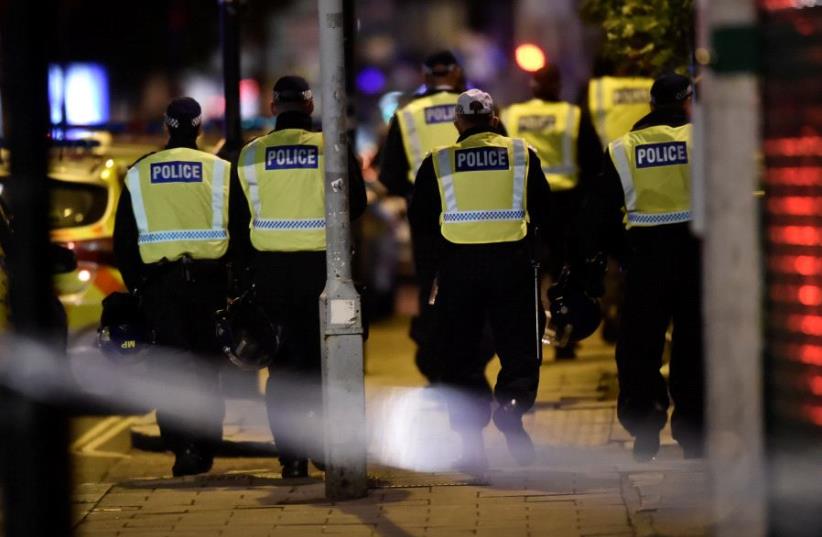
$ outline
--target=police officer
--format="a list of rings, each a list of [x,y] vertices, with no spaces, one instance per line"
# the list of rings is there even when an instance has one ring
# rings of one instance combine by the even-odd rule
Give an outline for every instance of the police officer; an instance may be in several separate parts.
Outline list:
[[[640,76],[612,76],[608,75],[592,78],[589,82],[587,96],[588,113],[603,148],[607,147],[609,143],[629,131],[636,122],[650,111],[648,104],[648,97],[653,79]]]
[[[487,465],[481,431],[491,418],[491,392],[485,380],[483,368],[476,365],[484,319],[489,320],[497,353],[502,363],[494,394],[499,405],[494,414],[494,422],[505,435],[512,455],[523,465],[534,459],[533,443],[522,425],[522,416],[535,402],[541,357],[541,308],[535,286],[531,240],[535,227],[547,224],[550,190],[537,155],[522,139],[512,139],[492,132],[498,122],[490,95],[478,90],[469,90],[460,95],[456,106],[455,125],[460,133],[457,143],[436,149],[424,161],[417,175],[415,191],[409,210],[410,222],[417,236],[439,244],[437,305],[440,309],[437,340],[441,346],[439,355],[444,362],[443,383],[457,391],[458,396],[449,400],[452,427],[463,437],[463,457],[460,465],[480,470]]]
[[[163,150],[143,156],[129,168],[117,211],[114,234],[114,250],[120,271],[129,290],[140,293],[147,318],[156,336],[157,343],[165,347],[158,359],[167,367],[173,367],[185,377],[181,381],[196,389],[203,398],[195,403],[201,411],[200,421],[196,431],[182,426],[170,411],[158,407],[157,419],[165,446],[176,454],[172,473],[176,476],[206,472],[212,467],[215,449],[221,440],[224,405],[218,394],[218,349],[214,334],[214,311],[225,305],[227,276],[223,260],[228,248],[228,202],[230,163],[197,149],[196,141],[202,120],[200,105],[195,100],[185,97],[171,101],[164,117],[169,139]]]
[[[619,382],[618,415],[623,426],[635,437],[634,457],[641,461],[652,459],[659,449],[659,432],[666,423],[669,391],[674,404],[672,431],[687,457],[700,457],[703,450],[703,382],[701,309],[700,245],[689,229],[692,152],[691,147],[690,101],[692,92],[690,79],[670,73],[657,79],[651,89],[651,112],[638,121],[630,132],[610,143],[604,158],[602,178],[591,191],[583,212],[582,252],[584,257],[612,247],[607,239],[615,228],[626,228],[627,251],[625,260],[626,292],[616,350]],[[666,329],[673,322],[673,334],[669,387],[660,373]]]
[[[546,239],[550,244],[551,252],[540,252],[540,258],[552,281],[556,281],[566,258],[566,245],[572,234],[572,226],[578,215],[580,205],[581,179],[586,179],[597,172],[589,165],[591,159],[579,160],[580,148],[590,144],[596,135],[589,123],[581,123],[580,107],[560,99],[561,82],[559,69],[553,63],[533,73],[530,86],[534,98],[525,102],[513,104],[502,112],[502,119],[511,137],[521,137],[536,150],[551,188],[553,203],[553,223],[546,231],[549,235]],[[569,359],[575,356],[574,344],[555,348],[556,359]]]
[[[601,154],[610,142],[627,133],[637,121],[650,112],[649,101],[649,91],[654,79],[617,68],[608,61],[601,58],[595,64],[596,76],[589,81],[582,108],[582,121],[583,129],[593,128],[597,135],[592,142],[580,146],[580,157],[592,165],[592,175],[600,173]],[[602,337],[609,342],[616,342],[621,304],[624,299],[624,279],[619,271],[609,270],[606,279],[606,292],[602,299],[603,317]],[[615,245],[609,264],[614,269],[624,252],[625,244],[618,245],[620,234],[608,240]]]
[[[455,56],[450,51],[444,50],[428,56],[422,66],[426,91],[414,96],[411,102],[396,112],[390,122],[386,141],[383,147],[379,178],[390,194],[410,198],[417,172],[425,156],[435,147],[453,143],[459,136],[453,122],[454,107],[458,96],[464,86],[464,74]],[[416,278],[419,286],[418,299],[418,314],[411,322],[411,336],[418,346],[415,358],[418,369],[432,383],[436,383],[440,377],[439,360],[433,350],[433,333],[435,321],[435,310],[429,302],[436,268],[431,264],[437,253],[429,245],[415,237],[412,230],[412,246]]]
[[[251,263],[256,298],[269,316],[284,325],[283,348],[269,369],[269,379],[266,392],[270,426],[278,448],[283,478],[308,476],[308,457],[323,469],[321,426],[321,348],[319,298],[326,280],[325,178],[323,134],[312,131],[313,98],[311,89],[304,79],[296,76],[284,76],[274,84],[271,111],[277,118],[275,130],[250,142],[240,153],[238,175],[250,209],[250,241],[254,251]],[[362,215],[366,205],[365,187],[356,157],[349,151],[349,211],[352,219]]]

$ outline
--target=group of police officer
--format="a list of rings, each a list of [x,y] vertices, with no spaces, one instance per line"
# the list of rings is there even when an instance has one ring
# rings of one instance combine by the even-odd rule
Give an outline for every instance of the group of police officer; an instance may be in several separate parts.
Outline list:
[[[491,419],[505,435],[511,453],[520,464],[531,464],[536,452],[521,418],[535,402],[542,356],[541,338],[545,319],[538,285],[539,259],[551,254],[554,277],[564,262],[576,273],[586,274],[586,261],[607,248],[614,226],[628,228],[627,295],[617,352],[620,386],[619,417],[636,438],[634,454],[643,460],[655,455],[668,403],[666,386],[659,372],[665,332],[672,318],[675,327],[670,390],[675,402],[674,433],[690,455],[699,455],[701,444],[701,383],[698,290],[698,245],[688,232],[690,135],[686,106],[691,93],[689,80],[672,74],[659,79],[650,90],[654,111],[640,119],[630,132],[614,134],[619,102],[632,96],[615,81],[602,81],[592,103],[593,125],[608,148],[602,173],[583,189],[578,186],[580,170],[594,167],[577,146],[586,136],[578,106],[558,101],[559,76],[552,67],[534,75],[534,100],[507,109],[503,115],[512,138],[506,135],[491,96],[477,89],[464,91],[465,77],[454,55],[446,51],[429,56],[424,65],[427,89],[394,115],[384,148],[379,179],[394,193],[407,197],[420,290],[420,316],[412,333],[419,346],[417,362],[430,381],[452,389],[449,405],[452,425],[464,440],[461,467],[473,470],[487,467],[481,432]],[[248,143],[233,163],[196,149],[202,110],[192,98],[175,99],[164,116],[169,138],[166,148],[139,159],[129,170],[116,218],[115,251],[126,285],[140,300],[165,360],[178,362],[194,387],[206,392],[218,392],[219,378],[213,315],[232,296],[253,291],[262,313],[284,328],[282,346],[270,368],[267,398],[270,424],[286,477],[306,476],[309,458],[322,470],[319,296],[325,283],[324,136],[312,130],[313,96],[305,79],[287,75],[275,83],[271,108],[277,119],[275,130]],[[195,431],[182,427],[166,409],[158,408],[158,421],[165,444],[175,455],[174,476],[208,472],[221,437],[224,408],[216,396],[202,412],[209,423]],[[356,218],[366,209],[365,187],[354,153],[349,154],[350,218]],[[484,376],[485,363],[495,352],[503,363],[493,393]],[[595,277],[564,280],[595,299],[601,293]],[[674,158],[635,158],[649,149]]]
[[[428,57],[423,67],[427,88],[396,113],[389,126],[379,176],[390,192],[410,199],[409,214],[419,287],[419,312],[410,332],[417,345],[417,366],[430,382],[456,388],[460,397],[452,398],[452,425],[464,436],[463,466],[482,468],[486,464],[480,433],[491,417],[491,391],[483,373],[489,356],[497,353],[502,367],[496,382],[494,422],[506,437],[512,455],[524,465],[534,459],[533,445],[522,425],[522,414],[532,407],[538,385],[543,317],[538,273],[545,272],[555,284],[550,293],[554,325],[572,334],[555,345],[556,359],[574,358],[575,342],[597,326],[572,310],[604,295],[604,256],[614,257],[626,283],[617,336],[617,360],[620,388],[617,414],[635,440],[633,451],[637,460],[650,460],[658,452],[660,431],[667,420],[668,388],[660,372],[666,332],[673,324],[670,393],[675,405],[672,431],[687,457],[700,457],[703,450],[703,396],[700,257],[699,243],[689,231],[691,144],[690,116],[691,80],[667,73],[655,81],[646,77],[600,76],[591,81],[582,107],[561,100],[559,72],[554,65],[535,71],[531,83],[533,99],[506,107],[500,115],[488,93],[465,89],[463,72],[454,55],[445,50]]]
[[[321,410],[321,356],[318,300],[326,281],[325,242],[324,147],[323,134],[312,131],[313,93],[301,77],[285,76],[274,85],[271,112],[278,117],[275,130],[246,144],[233,164],[196,148],[202,118],[200,105],[190,98],[175,99],[168,107],[164,120],[170,137],[165,149],[142,157],[131,166],[117,211],[114,238],[115,255],[129,291],[138,295],[157,344],[163,347],[162,361],[185,372],[195,393],[215,394],[203,399],[201,426],[194,430],[179,422],[170,410],[157,408],[157,419],[166,447],[175,454],[174,476],[208,472],[222,435],[224,408],[219,392],[220,343],[216,339],[215,312],[224,309],[228,298],[252,293],[260,314],[281,328],[276,358],[269,366],[269,384],[266,391],[269,420],[283,468],[283,478],[308,476],[308,458],[322,469]],[[366,198],[361,171],[352,152],[349,156],[350,215],[355,219],[365,210]]]

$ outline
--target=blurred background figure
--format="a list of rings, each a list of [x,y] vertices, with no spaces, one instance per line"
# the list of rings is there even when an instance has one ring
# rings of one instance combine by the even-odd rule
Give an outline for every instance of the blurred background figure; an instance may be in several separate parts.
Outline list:
[[[548,276],[543,289],[557,281],[562,267],[567,260],[568,242],[572,239],[580,205],[582,192],[597,170],[599,155],[584,148],[590,148],[596,136],[589,123],[581,123],[580,107],[560,99],[561,85],[560,71],[556,65],[550,64],[532,73],[530,85],[533,98],[524,102],[513,104],[503,111],[502,120],[510,136],[523,138],[536,150],[552,192],[552,223],[547,229],[539,230],[546,235],[548,250],[538,252],[539,259]],[[567,345],[555,347],[555,359],[571,359],[575,357],[575,342]]]
[[[391,194],[410,200],[413,193],[417,170],[425,157],[433,148],[453,143],[457,139],[458,133],[453,123],[455,106],[459,93],[464,90],[465,79],[462,69],[452,51],[443,50],[428,56],[422,66],[424,85],[421,92],[414,95],[409,103],[397,110],[390,122],[386,139],[382,149],[379,179]],[[412,227],[411,240],[416,282],[418,286],[418,314],[411,320],[410,336],[417,345],[415,360],[418,368],[431,384],[440,380],[440,360],[434,349],[433,335],[436,322],[436,309],[429,301],[436,272],[436,259],[438,254],[436,245],[414,236]]]

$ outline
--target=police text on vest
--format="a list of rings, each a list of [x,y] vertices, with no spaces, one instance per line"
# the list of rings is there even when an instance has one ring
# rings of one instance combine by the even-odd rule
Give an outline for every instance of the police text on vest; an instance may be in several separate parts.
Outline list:
[[[688,160],[686,142],[680,142],[677,141],[661,143],[640,145],[635,148],[636,168],[643,168],[674,165],[687,164]]]
[[[314,169],[318,168],[319,162],[319,152],[317,146],[309,145],[294,145],[290,146],[275,146],[266,148],[265,159],[265,170],[302,169]]]
[[[426,124],[433,124],[450,122],[454,122],[455,112],[455,105],[450,104],[448,105],[442,105],[427,107],[424,110],[425,120]]]
[[[500,170],[505,170],[509,169],[509,165],[508,152],[506,148],[498,147],[478,147],[476,148],[459,149],[455,151],[456,167],[456,172],[469,171]]]
[[[529,115],[520,117],[517,125],[520,132],[542,132],[552,130],[556,125],[556,115]]]
[[[198,162],[193,162],[178,161],[174,162],[163,162],[150,164],[150,177],[151,183],[194,183],[203,181],[202,163]]]

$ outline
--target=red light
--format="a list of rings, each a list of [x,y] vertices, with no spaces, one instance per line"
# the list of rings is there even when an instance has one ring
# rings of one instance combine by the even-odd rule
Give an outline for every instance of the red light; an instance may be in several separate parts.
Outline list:
[[[801,330],[804,334],[818,336],[822,336],[822,317],[813,315],[807,315],[802,319],[801,326]]]
[[[820,267],[822,267],[822,259],[809,256],[800,256],[796,258],[795,265],[796,270],[799,274],[806,275],[812,275],[820,271]]]
[[[816,306],[822,304],[822,289],[813,285],[804,285],[799,288],[798,295],[799,301],[806,306]]]
[[[769,231],[771,241],[780,244],[803,246],[817,246],[822,245],[822,237],[818,228],[810,226],[772,226]]]
[[[766,179],[769,184],[799,186],[817,186],[822,185],[822,167],[782,167],[769,169],[766,174]]]
[[[822,366],[822,347],[813,345],[803,345],[800,349],[800,360],[804,363],[811,365]]]
[[[813,405],[805,405],[805,412],[807,416],[815,425],[822,426],[822,407]]]
[[[805,136],[793,138],[780,138],[765,140],[764,145],[765,153],[770,156],[787,156],[791,157],[810,156],[822,156],[822,137],[818,136]]]
[[[822,198],[816,197],[791,196],[783,198],[771,198],[768,202],[768,208],[771,213],[776,214],[783,214],[799,216],[814,216],[822,210]]]
[[[772,272],[784,274],[799,274],[809,276],[822,273],[822,257],[806,256],[796,256],[785,255],[781,256],[774,256],[769,261],[769,268]]]
[[[822,396],[822,376],[817,375],[812,377],[809,382],[810,389],[813,394],[817,396]]]
[[[515,51],[515,58],[518,66],[522,69],[529,72],[533,72],[543,68],[546,64],[546,57],[541,48],[533,44],[527,43],[518,46]]]
[[[789,315],[786,324],[788,329],[794,332],[800,332],[803,334],[810,336],[822,336],[822,316],[812,315]]]
[[[798,344],[784,344],[775,346],[774,353],[793,361],[798,361],[804,364],[814,366],[818,366],[822,367],[822,346],[810,344],[796,345]]]

